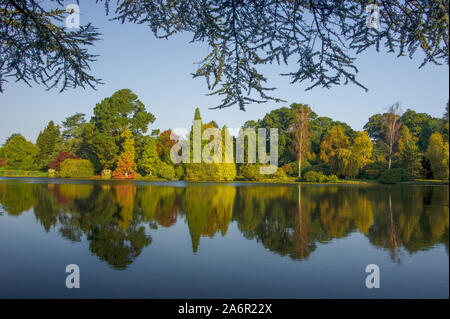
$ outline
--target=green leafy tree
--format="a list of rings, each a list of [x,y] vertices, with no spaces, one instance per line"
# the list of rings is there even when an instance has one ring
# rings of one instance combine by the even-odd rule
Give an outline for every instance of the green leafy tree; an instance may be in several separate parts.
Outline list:
[[[86,125],[83,131],[84,139],[82,145],[82,153],[89,158],[96,158],[92,161],[97,164],[97,170],[114,168],[117,161],[122,140],[121,135],[125,128],[129,128],[134,139],[142,138],[142,135],[147,132],[149,123],[153,123],[155,119],[154,115],[146,111],[145,106],[131,90],[127,89],[123,89],[116,92],[110,97],[106,98],[96,105],[94,109],[94,116],[91,118],[90,125]]]
[[[351,147],[352,153],[357,163],[359,168],[363,167],[371,162],[372,162],[373,152],[373,143],[369,137],[367,132],[357,132]]]
[[[161,177],[165,179],[171,180],[175,178],[176,174],[175,168],[170,164],[162,160],[159,155],[157,148],[157,142],[155,138],[151,137],[146,137],[144,147],[138,163],[138,167],[141,172],[145,175],[156,177]],[[169,162],[170,160],[170,153],[169,156]],[[180,165],[179,168],[183,169]],[[170,152],[170,148],[168,151]]]
[[[271,128],[278,128],[278,151],[279,157],[278,161],[280,165],[288,164],[296,161],[298,153],[292,148],[294,135],[292,134],[292,130],[296,124],[296,114],[301,108],[305,107],[309,108],[309,106],[301,103],[293,103],[288,107],[282,107],[274,110],[264,116],[261,120],[255,121],[251,120],[246,122],[243,126],[245,128],[265,128],[268,130]],[[310,111],[308,115],[308,122],[311,126],[311,133],[315,134],[317,129],[316,118],[317,116],[314,112]],[[316,140],[314,134],[311,138],[312,145],[311,146],[314,150]],[[317,144],[320,144],[321,135],[320,134]]]
[[[332,158],[331,164],[332,168],[335,168],[336,175],[341,176],[348,178],[355,178],[358,173],[358,164],[354,157],[351,149],[344,148],[340,148],[336,150],[336,154]]]
[[[63,146],[63,150],[70,153],[75,155],[79,155],[81,151],[80,149],[82,144],[82,137],[84,126],[86,122],[85,118],[85,114],[81,113],[75,113],[75,114],[66,118],[62,125],[63,129],[62,134],[63,142],[64,140]]]
[[[398,155],[400,166],[404,168],[413,176],[418,176],[420,170],[422,166],[421,159],[422,161],[422,155],[417,144],[417,139],[410,132],[406,125],[401,128],[400,132],[400,136],[398,142]]]
[[[143,175],[148,175],[156,177],[158,173],[161,160],[160,159],[156,147],[156,142],[154,138],[148,137],[145,142],[144,147],[138,162],[138,167],[139,171],[143,173]]]
[[[80,147],[77,155],[81,158],[89,159],[93,164],[96,172],[100,172],[103,168],[101,163],[99,157],[96,152],[96,146],[97,146],[94,142],[94,138],[95,128],[94,123],[89,122],[84,125],[82,130],[81,137],[82,137]],[[111,145],[112,148],[115,145]]]
[[[5,141],[3,145],[4,146],[6,146],[9,142],[10,140],[16,136],[21,136],[21,134],[19,133],[14,133],[10,135]]]
[[[278,144],[279,164],[282,165],[294,161],[296,157],[294,153],[291,148],[292,142],[292,135],[289,130],[290,127],[295,124],[295,111],[300,105],[294,104],[289,107],[282,107],[274,110],[264,116],[262,120],[257,121],[254,126],[249,123],[243,127],[253,127],[257,130],[259,128],[264,128],[268,129],[273,128],[277,128],[279,133],[278,140]]]
[[[448,142],[444,142],[441,134],[437,132],[431,135],[426,156],[430,162],[434,178],[444,180],[449,180],[449,146]]]
[[[28,141],[21,135],[14,135],[8,142],[4,147],[4,154],[7,159],[7,168],[21,170],[36,170],[38,167],[38,162],[37,162],[39,151],[40,151],[38,147],[32,143]]]
[[[324,162],[331,165],[334,172],[337,172],[338,168],[337,166],[338,162],[337,157],[337,151],[340,149],[348,149],[350,145],[350,141],[349,137],[345,134],[344,129],[339,125],[334,125],[331,129],[329,133],[325,136],[321,144],[320,159]]]
[[[353,168],[352,173],[356,172],[357,173],[366,165],[372,162],[373,154],[373,143],[369,137],[367,132],[357,132],[351,147],[352,157],[352,164]],[[356,173],[353,177],[357,175]]]
[[[411,134],[416,138],[417,138],[417,142],[420,152],[426,152],[431,135],[436,131],[441,132],[444,125],[444,120],[442,119],[433,117],[428,114],[424,113],[418,113],[408,108],[401,116],[400,120],[403,124],[407,126]]]
[[[375,114],[370,117],[368,121],[364,126],[364,130],[368,132],[369,137],[375,140],[380,140],[384,139],[383,123],[384,115],[382,114]]]
[[[316,154],[320,154],[320,145],[324,137],[331,129],[333,125],[333,121],[331,118],[325,117],[317,117],[311,121],[310,122],[310,128],[311,138],[310,136],[311,144],[311,150]]]
[[[55,125],[53,121],[50,121],[47,126],[43,131],[39,133],[36,144],[39,148],[40,151],[38,157],[38,163],[39,167],[43,168],[47,168],[48,163],[54,159],[52,156],[60,143],[61,143],[61,136],[59,127]]]
[[[382,114],[376,114],[370,117],[364,128],[374,141],[374,158],[378,164],[386,163],[389,167],[389,160],[395,158],[397,164],[406,169],[410,174],[417,175],[419,171],[426,175],[429,170],[428,161],[420,162],[421,157],[427,150],[430,137],[434,132],[442,132],[444,137],[446,136],[445,125],[445,119],[435,118],[425,113],[418,113],[408,108],[400,117],[397,109],[397,115],[390,112]],[[386,120],[396,121],[395,126],[390,128],[393,135],[394,144],[389,143],[389,136],[387,133],[387,126]],[[404,141],[396,141],[401,137],[402,127],[407,127],[408,134],[403,133]]]
[[[425,113],[418,113],[408,108],[401,116],[398,121],[407,126],[413,137],[416,138],[419,149],[422,153],[426,152],[430,136],[436,131],[442,132],[443,126],[445,131],[445,119],[435,118]],[[386,142],[387,137],[384,123],[388,113],[376,114],[370,117],[368,122],[365,124],[364,129],[374,141],[382,141]]]

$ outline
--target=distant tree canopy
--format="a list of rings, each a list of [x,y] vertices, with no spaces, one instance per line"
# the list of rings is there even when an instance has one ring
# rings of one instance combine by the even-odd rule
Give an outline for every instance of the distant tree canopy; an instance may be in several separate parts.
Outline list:
[[[437,131],[441,131],[446,122],[448,124],[448,118],[443,117],[442,119],[433,117],[426,113],[418,113],[408,108],[401,116],[399,121],[408,127],[409,131],[417,140],[418,145],[421,152],[426,152],[429,140],[433,132]],[[368,122],[365,124],[364,128],[372,139],[385,139],[385,130],[383,130],[383,119],[387,113],[382,114],[376,114],[370,117]]]
[[[83,137],[83,142],[81,154],[90,159],[95,165],[97,170],[104,168],[111,168],[116,164],[122,140],[121,134],[128,128],[135,139],[142,138],[143,134],[147,132],[148,125],[154,122],[155,118],[153,114],[146,111],[145,106],[131,90],[127,89],[123,89],[116,92],[110,97],[104,99],[94,107],[94,115],[89,123],[84,126]]]
[[[176,33],[187,32],[193,34],[192,41],[207,43],[210,52],[200,63],[193,77],[205,77],[210,94],[223,96],[223,101],[215,108],[223,108],[238,104],[242,111],[247,103],[262,103],[269,100],[282,101],[267,94],[275,88],[265,86],[266,79],[257,67],[270,63],[290,63],[293,69],[284,75],[290,77],[292,83],[310,81],[309,89],[319,86],[327,88],[332,86],[350,82],[365,88],[356,78],[358,70],[355,64],[355,55],[373,47],[379,51],[381,46],[385,46],[387,52],[395,52],[399,56],[407,55],[411,58],[418,50],[423,52],[425,57],[421,66],[429,62],[448,65],[449,0],[395,1],[378,1],[380,28],[369,28],[365,22],[374,12],[366,12],[367,5],[374,3],[369,0],[269,0],[263,1],[173,0],[169,1],[125,0],[95,0],[104,4],[108,15],[111,4],[115,6],[114,20],[148,25],[157,38],[168,38]],[[0,0],[0,93],[8,76],[20,81],[42,83],[48,88],[60,87],[61,91],[69,87],[86,86],[93,87],[101,81],[90,73],[90,64],[97,58],[85,49],[93,45],[101,36],[90,23],[72,32],[64,28],[63,21],[67,14],[63,7],[65,0],[52,0],[56,8],[46,9],[36,0]],[[251,96],[254,91],[259,94],[258,98]]]

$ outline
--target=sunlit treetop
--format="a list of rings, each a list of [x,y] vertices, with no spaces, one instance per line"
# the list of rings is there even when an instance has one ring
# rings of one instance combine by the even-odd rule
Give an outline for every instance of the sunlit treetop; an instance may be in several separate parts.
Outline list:
[[[367,90],[357,79],[356,55],[371,47],[411,58],[420,50],[425,57],[420,67],[429,62],[436,64],[448,64],[448,50],[449,0],[398,1],[338,0],[264,0],[245,1],[231,0],[226,1],[210,0],[95,0],[105,5],[106,12],[113,20],[147,25],[157,38],[168,38],[177,33],[186,32],[192,34],[192,42],[202,42],[208,45],[210,52],[199,64],[192,76],[205,78],[211,95],[222,96],[222,103],[214,108],[223,108],[238,104],[241,110],[245,110],[245,104],[282,100],[268,94],[275,88],[266,86],[267,79],[259,70],[263,64],[288,64],[292,71],[281,75],[290,77],[292,83],[309,82],[307,89],[318,87],[330,88],[334,85],[353,83]],[[48,87],[58,87],[94,86],[101,81],[89,74],[89,65],[95,57],[87,53],[83,47],[93,45],[99,35],[91,25],[84,26],[76,32],[70,32],[61,27],[57,27],[53,24],[64,15],[61,9],[46,11],[33,0],[0,0],[1,22],[0,30],[1,60],[0,84],[5,81],[5,76],[14,76],[17,80],[42,82]],[[379,24],[372,19],[372,26],[368,27],[366,18],[376,16],[379,11]],[[368,4],[376,4],[379,10],[372,9],[366,12]],[[64,0],[53,0],[58,7],[64,5]]]

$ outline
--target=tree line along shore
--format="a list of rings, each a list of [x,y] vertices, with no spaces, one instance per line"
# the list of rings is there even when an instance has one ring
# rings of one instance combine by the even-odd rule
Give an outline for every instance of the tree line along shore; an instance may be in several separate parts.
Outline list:
[[[336,183],[380,182],[390,184],[401,182],[415,181],[421,183],[431,180],[447,182],[449,177],[449,129],[448,102],[445,108],[443,117],[437,118],[425,113],[418,113],[408,107],[405,111],[399,103],[395,103],[382,113],[371,115],[362,131],[355,131],[348,124],[315,114],[308,105],[296,103],[273,110],[260,119],[245,122],[242,129],[278,128],[278,168],[274,174],[262,175],[259,169],[264,163],[248,163],[248,151],[243,163],[174,163],[170,155],[171,149],[178,142],[173,137],[172,130],[148,130],[149,125],[155,121],[155,117],[130,89],[122,89],[95,105],[91,119],[87,121],[85,114],[77,113],[68,117],[59,126],[52,121],[40,132],[35,144],[18,133],[12,134],[0,148],[0,176],[56,177],[61,178],[214,181],[291,182]],[[215,121],[203,123],[198,107],[193,119],[201,122],[201,131],[215,127],[223,136],[229,130],[225,125],[220,129]],[[203,140],[202,146],[208,144],[209,140]],[[233,137],[233,142],[236,147],[237,139]],[[192,142],[192,126],[189,136]]]

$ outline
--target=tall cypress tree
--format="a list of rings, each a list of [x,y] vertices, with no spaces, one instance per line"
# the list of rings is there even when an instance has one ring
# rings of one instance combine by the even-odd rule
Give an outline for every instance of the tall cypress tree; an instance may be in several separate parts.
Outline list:
[[[36,143],[40,150],[38,156],[38,163],[39,167],[45,169],[52,158],[51,157],[57,145],[61,140],[61,136],[59,126],[55,126],[54,122],[50,121],[44,131],[39,133]]]
[[[202,120],[201,117],[199,108],[197,107],[195,110],[194,120]]]

